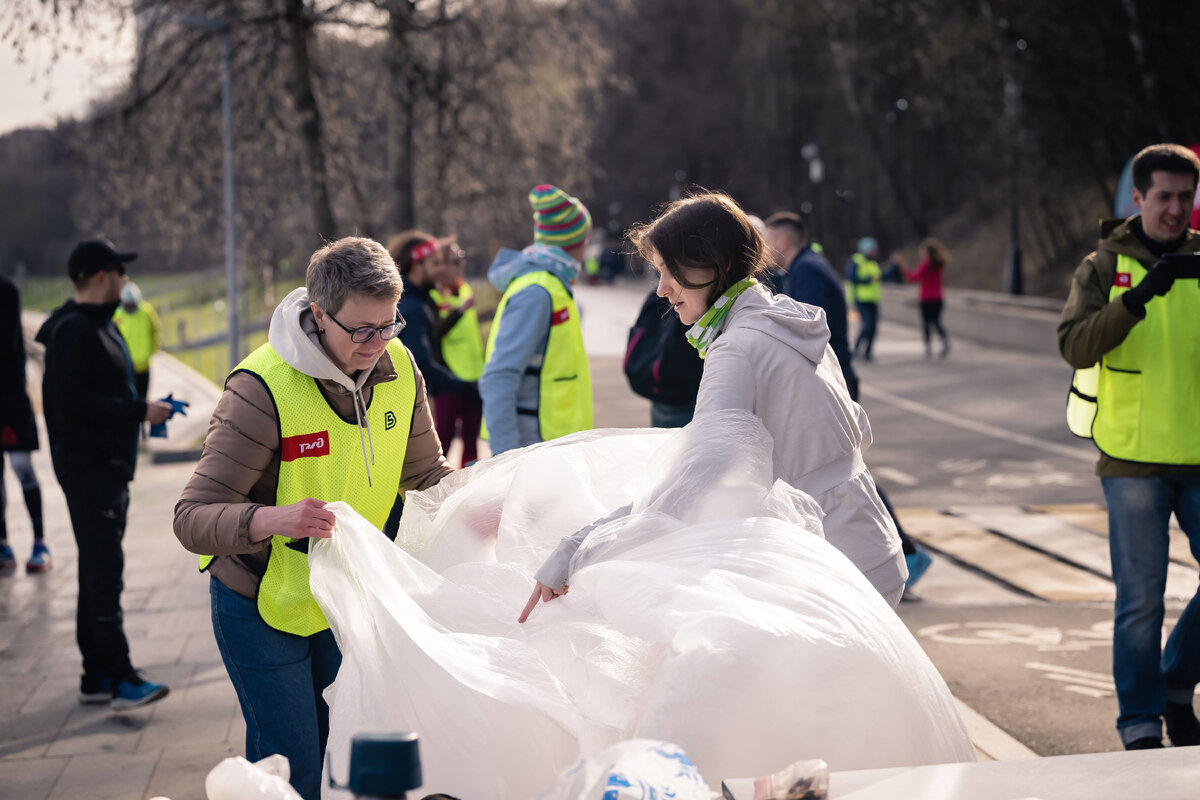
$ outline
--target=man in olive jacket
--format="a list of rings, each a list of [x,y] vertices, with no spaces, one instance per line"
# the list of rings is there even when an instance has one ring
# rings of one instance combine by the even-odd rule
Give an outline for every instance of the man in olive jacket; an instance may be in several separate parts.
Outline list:
[[[1188,228],[1200,165],[1192,151],[1177,145],[1153,145],[1140,152],[1133,163],[1133,199],[1141,213],[1126,220],[1103,223],[1098,248],[1077,267],[1058,331],[1060,351],[1079,376],[1093,369],[1094,417],[1080,432],[1091,435],[1101,454],[1096,468],[1108,505],[1110,553],[1116,588],[1113,669],[1120,710],[1116,728],[1126,749],[1162,748],[1162,722],[1174,746],[1200,744],[1200,728],[1191,701],[1200,676],[1200,592],[1189,601],[1163,649],[1161,643],[1168,556],[1168,524],[1173,511],[1188,537],[1192,553],[1200,557],[1200,406],[1195,399],[1200,388],[1200,290],[1195,279],[1177,277],[1176,265],[1163,260],[1164,254],[1200,252],[1200,234]]]

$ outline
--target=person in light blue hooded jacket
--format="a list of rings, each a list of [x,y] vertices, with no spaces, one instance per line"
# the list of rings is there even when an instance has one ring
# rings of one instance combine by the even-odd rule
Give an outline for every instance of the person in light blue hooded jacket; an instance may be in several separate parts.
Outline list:
[[[592,390],[577,308],[570,288],[580,269],[592,219],[583,204],[556,187],[541,184],[529,193],[534,212],[535,243],[519,251],[501,248],[488,271],[488,280],[503,294],[488,341],[485,366],[479,384],[487,436],[493,455],[592,427]]]

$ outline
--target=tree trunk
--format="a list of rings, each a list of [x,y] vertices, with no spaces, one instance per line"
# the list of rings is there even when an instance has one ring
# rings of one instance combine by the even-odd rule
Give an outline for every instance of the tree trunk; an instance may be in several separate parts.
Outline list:
[[[321,239],[333,239],[337,232],[329,196],[327,168],[323,146],[323,127],[321,114],[316,100],[312,78],[312,67],[309,51],[309,40],[312,26],[304,4],[306,0],[285,0],[285,16],[291,60],[291,91],[300,122],[300,133],[315,234]]]
[[[415,227],[414,150],[414,113],[416,98],[416,72],[407,38],[415,8],[411,0],[394,0],[389,5],[387,64],[390,84],[393,88],[388,110],[389,180],[391,213],[390,221],[398,231]]]

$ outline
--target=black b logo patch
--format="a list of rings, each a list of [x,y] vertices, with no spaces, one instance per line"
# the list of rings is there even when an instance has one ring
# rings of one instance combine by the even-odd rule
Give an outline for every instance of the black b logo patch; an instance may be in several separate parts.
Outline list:
[[[395,426],[397,421],[395,414],[390,410],[385,413],[384,418],[385,426],[385,430],[389,430]]]

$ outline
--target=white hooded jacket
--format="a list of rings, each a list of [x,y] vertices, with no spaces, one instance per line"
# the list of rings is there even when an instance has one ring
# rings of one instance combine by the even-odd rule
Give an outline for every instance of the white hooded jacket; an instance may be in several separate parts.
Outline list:
[[[908,575],[898,533],[877,492],[861,456],[871,443],[870,425],[865,411],[849,397],[838,361],[828,343],[829,331],[823,310],[782,296],[772,296],[760,284],[744,292],[733,304],[723,332],[708,349],[697,401],[696,418],[721,409],[743,409],[759,417],[774,440],[774,476],[812,495],[825,513],[824,529],[827,540],[846,555],[893,606],[898,602]]]

